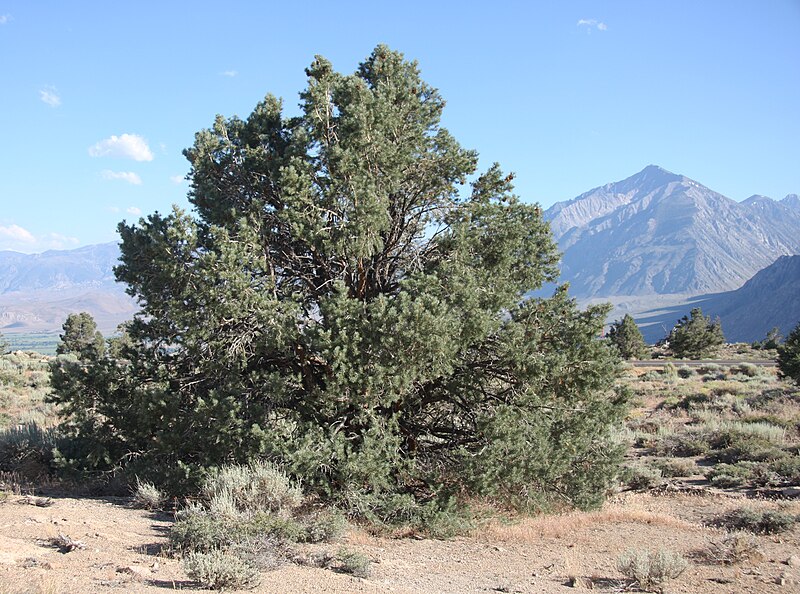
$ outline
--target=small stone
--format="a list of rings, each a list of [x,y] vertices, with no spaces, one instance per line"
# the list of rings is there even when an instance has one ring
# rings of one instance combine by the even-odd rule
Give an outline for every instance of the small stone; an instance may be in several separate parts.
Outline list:
[[[800,556],[795,555],[791,555],[784,563],[787,565],[791,567],[800,567]]]
[[[594,585],[591,579],[586,577],[578,576],[571,576],[568,580],[567,584],[569,587],[583,589],[594,589]]]
[[[121,567],[117,567],[116,572],[126,574],[131,576],[138,580],[141,580],[145,578],[149,572],[145,569],[140,567],[132,566],[125,566]]]

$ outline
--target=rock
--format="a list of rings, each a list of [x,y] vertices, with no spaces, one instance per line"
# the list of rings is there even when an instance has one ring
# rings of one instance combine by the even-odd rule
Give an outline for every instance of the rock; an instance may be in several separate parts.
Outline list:
[[[149,570],[131,565],[132,566],[125,566],[117,567],[116,572],[129,575],[138,580],[142,580],[149,575]]]
[[[788,487],[781,490],[781,496],[788,498],[796,498],[800,497],[800,487]]]
[[[582,589],[594,589],[594,585],[591,579],[586,577],[578,576],[572,576],[567,580],[567,585],[570,587]]]
[[[791,567],[800,567],[800,556],[795,555],[791,555],[784,563],[787,565]]]

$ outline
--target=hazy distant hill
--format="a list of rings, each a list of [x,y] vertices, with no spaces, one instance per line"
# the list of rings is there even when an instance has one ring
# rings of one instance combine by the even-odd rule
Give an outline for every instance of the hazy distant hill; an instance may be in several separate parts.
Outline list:
[[[760,271],[739,289],[710,297],[706,300],[698,302],[703,310],[720,317],[726,337],[731,342],[750,342],[763,339],[767,331],[777,326],[785,337],[800,321],[800,255],[781,257],[768,267]]]
[[[84,311],[91,312],[103,332],[110,332],[121,322],[131,318],[137,308],[134,301],[124,293],[124,286],[115,283],[113,271],[119,256],[119,249],[116,242],[60,251],[53,250],[38,254],[25,254],[0,250],[0,330],[3,334],[58,331],[68,314]]]
[[[668,294],[699,295],[735,289],[780,256],[800,253],[800,199],[793,194],[778,202],[762,196],[755,196],[738,203],[688,178],[652,165],[625,180],[593,189],[572,200],[555,204],[544,213],[564,254],[562,265],[562,281],[569,281],[572,293],[578,297],[663,295]]]

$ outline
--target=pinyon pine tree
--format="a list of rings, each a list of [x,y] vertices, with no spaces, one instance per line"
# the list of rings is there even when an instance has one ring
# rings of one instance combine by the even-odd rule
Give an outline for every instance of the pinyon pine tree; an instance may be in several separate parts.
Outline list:
[[[647,356],[648,350],[642,334],[633,317],[626,313],[622,320],[615,321],[611,326],[607,335],[609,340],[619,351],[622,357],[626,359],[642,359]]]
[[[366,515],[385,520],[402,519],[412,508],[439,509],[451,505],[455,495],[487,495],[522,504],[558,499],[582,506],[596,505],[615,473],[621,452],[611,431],[624,415],[625,395],[612,389],[619,356],[598,337],[607,311],[603,306],[580,311],[562,288],[550,299],[523,300],[524,293],[556,278],[557,251],[539,207],[521,203],[512,192],[511,178],[494,165],[473,180],[470,193],[462,185],[476,173],[477,153],[462,148],[439,123],[445,102],[402,55],[380,45],[353,75],[338,74],[322,56],[311,63],[298,117],[285,117],[280,100],[268,95],[246,119],[217,117],[212,129],[200,131],[185,154],[190,162],[192,215],[178,209],[120,226],[122,258],[116,274],[142,306],[109,370],[99,422],[110,455],[141,475],[181,489],[195,484],[207,468],[264,457],[280,463],[308,489]]]
[[[689,316],[685,316],[679,320],[668,336],[669,346],[675,356],[682,358],[699,359],[710,354],[725,341],[720,322],[718,319],[712,322],[710,318],[703,315],[701,308],[693,308]]]
[[[788,335],[784,343],[778,346],[778,352],[777,361],[780,377],[791,379],[800,386],[800,323],[799,323]]]

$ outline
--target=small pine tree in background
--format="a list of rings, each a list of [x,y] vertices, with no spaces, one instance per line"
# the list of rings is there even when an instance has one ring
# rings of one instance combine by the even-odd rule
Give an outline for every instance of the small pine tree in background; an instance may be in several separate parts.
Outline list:
[[[778,346],[777,364],[781,377],[791,379],[800,385],[800,323],[790,332],[783,345]]]
[[[668,336],[669,346],[675,356],[681,358],[699,359],[711,355],[717,347],[725,343],[725,339],[719,319],[713,322],[710,318],[703,315],[701,308],[693,308],[689,316],[685,316],[679,320]]]
[[[631,315],[627,314],[621,320],[615,321],[611,326],[607,336],[609,340],[619,351],[621,356],[625,359],[642,359],[648,356],[648,349],[641,332]]]

